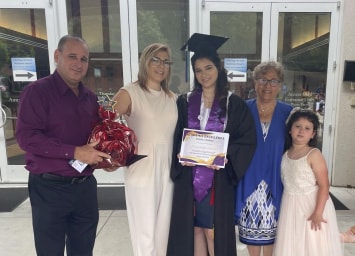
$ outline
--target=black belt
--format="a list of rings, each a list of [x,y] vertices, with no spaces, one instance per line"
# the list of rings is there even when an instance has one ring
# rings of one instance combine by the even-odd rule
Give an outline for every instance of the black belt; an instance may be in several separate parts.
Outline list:
[[[42,179],[47,180],[56,181],[64,183],[75,184],[79,184],[84,182],[92,176],[93,175],[87,176],[79,176],[75,177],[67,176],[62,176],[46,173],[40,175]]]

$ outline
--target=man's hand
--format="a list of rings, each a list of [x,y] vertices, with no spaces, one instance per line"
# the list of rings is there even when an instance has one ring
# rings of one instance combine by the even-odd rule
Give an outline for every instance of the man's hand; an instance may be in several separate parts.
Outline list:
[[[112,172],[118,170],[119,167],[110,167],[108,168],[103,168],[104,171],[108,172]]]
[[[75,159],[87,164],[92,165],[92,164],[96,164],[103,161],[104,157],[109,159],[112,157],[111,156],[107,154],[97,150],[94,148],[99,142],[100,141],[96,141],[89,144],[83,145],[84,146],[75,147],[74,156]]]

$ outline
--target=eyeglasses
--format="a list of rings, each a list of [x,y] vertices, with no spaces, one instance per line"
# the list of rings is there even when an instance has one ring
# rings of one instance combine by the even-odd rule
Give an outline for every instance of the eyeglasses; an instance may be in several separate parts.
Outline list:
[[[272,87],[274,87],[278,86],[281,82],[281,81],[274,79],[269,80],[264,78],[260,78],[258,79],[257,80],[258,84],[262,86],[266,86],[268,82]]]
[[[151,61],[154,65],[158,66],[162,65],[167,68],[169,68],[173,63],[172,61],[168,60],[163,60],[157,57],[152,57]]]

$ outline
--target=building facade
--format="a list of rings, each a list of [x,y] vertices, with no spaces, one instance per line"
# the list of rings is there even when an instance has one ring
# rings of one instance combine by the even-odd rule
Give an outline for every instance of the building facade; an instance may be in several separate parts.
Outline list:
[[[189,61],[191,54],[179,50],[193,32],[225,36],[230,39],[218,50],[228,72],[231,90],[245,99],[254,97],[253,83],[251,73],[254,67],[263,60],[278,60],[285,66],[285,79],[278,99],[299,107],[310,109],[318,113],[322,125],[319,131],[319,147],[325,156],[328,164],[330,181],[333,186],[355,186],[355,175],[352,149],[355,145],[355,83],[351,82],[354,77],[355,43],[355,28],[352,24],[355,2],[351,0],[296,0],[256,0],[252,1],[230,0],[219,1],[197,0],[36,0],[25,1],[13,0],[0,2],[0,88],[1,98],[0,143],[0,183],[27,183],[27,173],[24,169],[24,154],[18,146],[14,137],[19,94],[28,83],[52,73],[55,69],[53,55],[57,42],[62,35],[71,34],[82,36],[88,43],[90,50],[90,65],[84,83],[98,95],[114,95],[120,87],[136,79],[138,71],[138,59],[141,52],[148,44],[156,42],[166,43],[171,47],[173,59],[171,89],[178,94],[186,92],[190,89],[191,81]],[[123,183],[122,171],[110,173],[98,170],[96,175],[100,183]]]

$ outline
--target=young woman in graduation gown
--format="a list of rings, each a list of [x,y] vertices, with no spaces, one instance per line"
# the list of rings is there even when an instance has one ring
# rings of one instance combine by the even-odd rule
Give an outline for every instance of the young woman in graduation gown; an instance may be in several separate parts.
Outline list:
[[[179,96],[177,101],[178,111],[178,119],[174,137],[173,153],[171,171],[171,177],[174,182],[174,193],[167,256],[174,256],[213,255],[220,256],[236,255],[236,242],[234,217],[235,201],[235,187],[247,168],[252,158],[256,145],[256,134],[253,119],[245,102],[239,97],[229,91],[226,72],[221,63],[220,59],[215,50],[201,51],[189,45],[189,50],[196,51],[191,60],[194,76],[194,88],[192,92]],[[225,168],[216,168],[216,166],[198,166],[179,162],[179,156],[183,132],[183,128],[188,128],[230,133]],[[199,179],[209,180],[204,173],[210,173],[209,181],[202,186],[197,185]],[[192,36],[187,43],[192,43]]]

